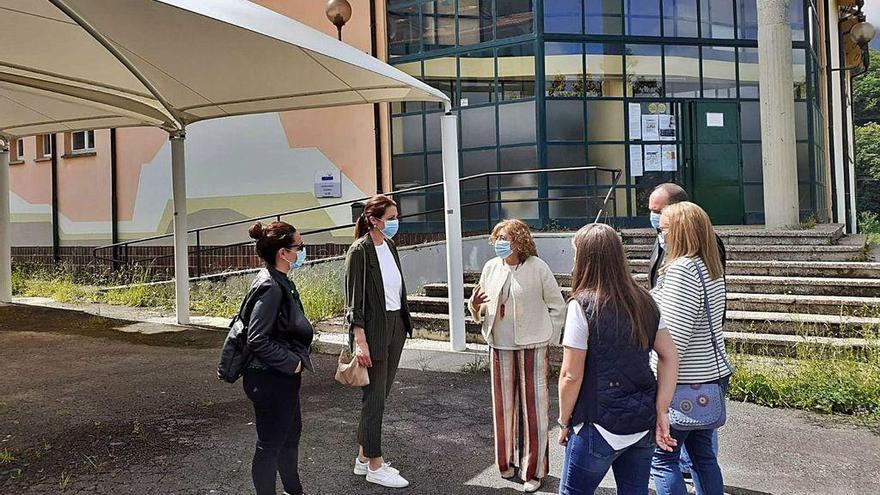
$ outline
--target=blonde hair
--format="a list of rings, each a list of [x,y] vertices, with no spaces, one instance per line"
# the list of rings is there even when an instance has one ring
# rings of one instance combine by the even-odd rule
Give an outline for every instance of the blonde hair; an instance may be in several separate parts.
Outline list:
[[[691,202],[681,202],[664,207],[661,214],[668,219],[669,230],[665,233],[666,254],[662,271],[675,260],[682,257],[698,257],[705,263],[711,280],[718,279],[724,276],[724,270],[721,261],[715,231],[707,214],[702,208]]]
[[[529,256],[537,256],[537,249],[529,228],[525,222],[517,219],[510,219],[499,222],[493,229],[489,239],[490,243],[494,243],[500,235],[502,231],[506,232],[508,238],[514,251],[519,257],[521,262],[525,261]]]

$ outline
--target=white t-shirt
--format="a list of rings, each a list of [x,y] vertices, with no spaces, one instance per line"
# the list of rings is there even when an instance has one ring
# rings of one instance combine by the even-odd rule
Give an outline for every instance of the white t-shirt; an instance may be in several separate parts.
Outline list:
[[[578,301],[572,299],[569,303],[567,312],[563,342],[563,346],[586,351],[588,347],[588,340],[589,332],[585,314],[581,305]],[[621,450],[634,444],[646,435],[649,430],[633,434],[623,435],[614,434],[595,424],[596,428],[608,444],[615,450]],[[666,324],[661,315],[658,329],[666,329]],[[584,425],[581,423],[572,427],[576,435]]]
[[[386,311],[396,311],[401,309],[402,276],[387,242],[375,246],[380,266],[384,288],[385,298],[385,307]]]

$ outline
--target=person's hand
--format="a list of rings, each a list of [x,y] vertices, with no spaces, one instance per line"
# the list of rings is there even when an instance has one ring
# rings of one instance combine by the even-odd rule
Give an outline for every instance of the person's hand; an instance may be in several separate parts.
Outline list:
[[[297,366],[295,370],[294,369],[294,374],[298,374],[301,373],[302,369],[302,362],[300,361]]]
[[[672,437],[670,433],[670,426],[667,411],[662,411],[657,414],[656,426],[655,429],[656,443],[659,448],[670,453],[677,444],[677,440]]]
[[[571,430],[570,426],[565,428],[560,428],[559,438],[558,439],[559,445],[563,446],[567,445]]]
[[[488,300],[485,292],[481,286],[477,285],[474,289],[473,293],[471,297],[471,301],[474,307],[478,308]]]
[[[355,331],[355,355],[360,366],[367,368],[373,367],[370,355],[369,347],[366,341],[364,330],[356,326]]]

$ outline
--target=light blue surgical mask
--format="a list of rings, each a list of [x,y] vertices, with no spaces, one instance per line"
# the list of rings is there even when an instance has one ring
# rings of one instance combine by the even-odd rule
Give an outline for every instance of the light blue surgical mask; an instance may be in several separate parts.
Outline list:
[[[494,245],[494,249],[497,256],[503,259],[505,259],[512,254],[512,250],[511,246],[510,241],[500,239],[495,241]]]
[[[658,240],[660,248],[664,250],[666,249],[665,235],[663,232],[659,232],[661,233],[658,233]]]
[[[306,260],[307,256],[305,247],[302,247],[297,253],[297,257],[295,262],[291,263],[291,269],[298,268],[302,266]]]
[[[390,219],[385,221],[385,226],[382,230],[383,235],[387,238],[391,239],[395,236],[399,229],[399,219]]]
[[[655,229],[659,229],[660,225],[660,220],[661,214],[653,212],[650,212],[650,222],[653,228]]]

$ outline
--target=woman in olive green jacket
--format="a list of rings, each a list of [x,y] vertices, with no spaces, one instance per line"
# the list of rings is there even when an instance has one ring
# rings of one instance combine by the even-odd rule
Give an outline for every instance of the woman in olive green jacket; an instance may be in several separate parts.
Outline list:
[[[346,258],[346,318],[350,334],[350,344],[360,364],[368,369],[370,383],[363,388],[362,410],[358,431],[359,452],[354,467],[354,474],[365,475],[368,482],[391,488],[403,488],[410,484],[398,472],[384,461],[381,446],[381,434],[385,403],[395,377],[406,337],[413,332],[407,302],[406,291],[396,248],[391,240],[398,230],[398,210],[395,202],[386,196],[378,195],[367,202],[355,228],[356,241],[349,248]]]

